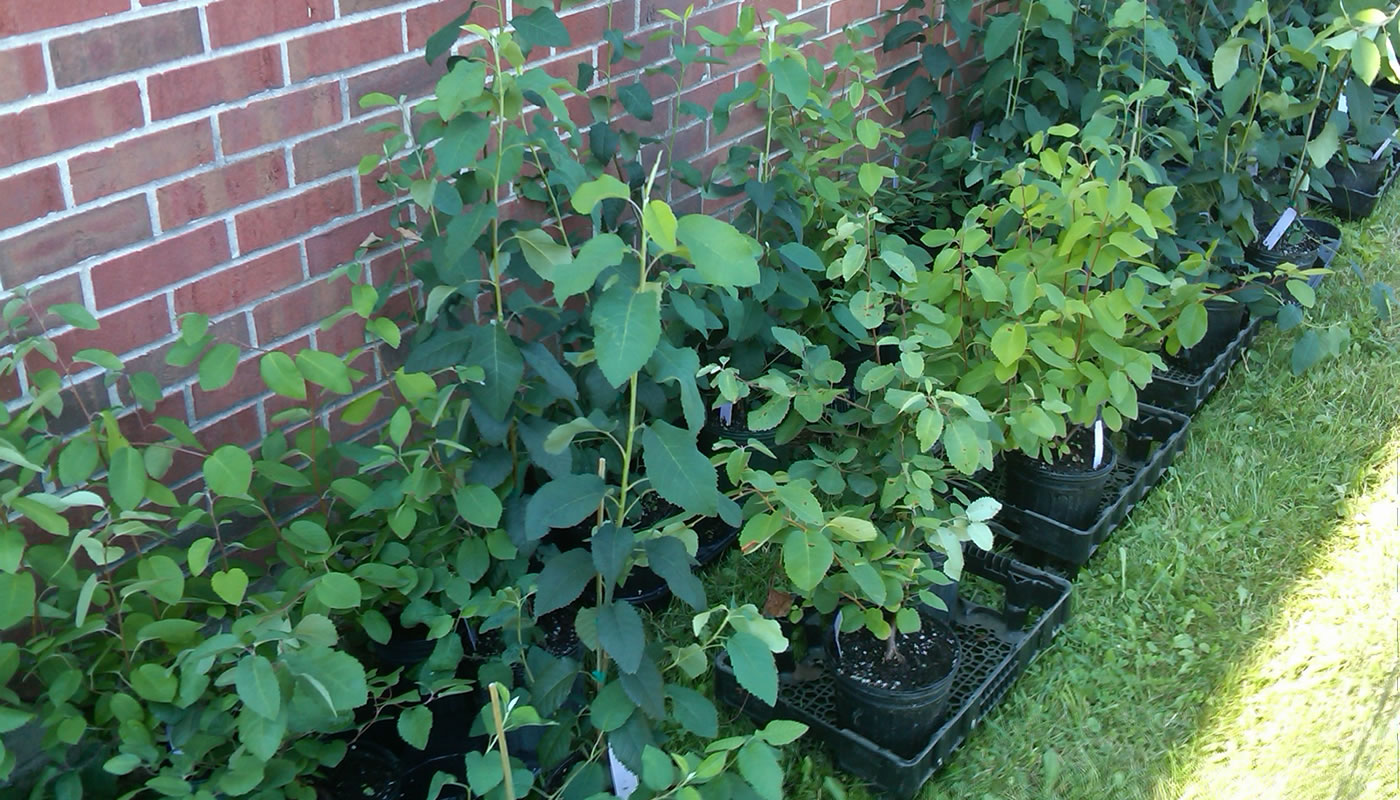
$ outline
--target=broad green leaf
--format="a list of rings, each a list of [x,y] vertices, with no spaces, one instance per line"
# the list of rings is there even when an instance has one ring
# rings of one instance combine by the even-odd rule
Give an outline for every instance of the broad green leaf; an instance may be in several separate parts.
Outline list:
[[[984,522],[993,518],[1001,510],[1001,504],[992,497],[981,497],[969,504],[966,510],[966,514],[969,519],[976,522]]]
[[[0,573],[0,629],[8,629],[23,620],[29,619],[34,612],[35,594],[35,583],[33,575],[27,571],[15,573]]]
[[[674,595],[697,611],[703,611],[707,606],[705,591],[702,583],[693,573],[691,564],[692,560],[681,540],[673,536],[663,536],[645,541],[644,545],[650,567],[655,573],[664,579]]]
[[[50,306],[48,310],[58,316],[73,327],[85,330],[98,330],[99,326],[94,316],[81,304],[71,303],[63,303]]]
[[[819,533],[814,533],[794,528],[786,537],[782,551],[783,562],[786,573],[797,588],[808,593],[817,586],[825,576],[833,561],[834,555],[830,541]]]
[[[526,46],[557,47],[566,47],[571,43],[568,30],[555,14],[551,6],[540,6],[527,15],[517,16],[511,19],[511,24]]]
[[[1025,327],[1019,322],[1003,324],[996,332],[991,339],[991,348],[998,361],[1004,366],[1010,366],[1018,361],[1025,352],[1027,344],[1027,333]]]
[[[778,674],[772,651],[763,641],[751,633],[739,631],[732,634],[725,643],[725,651],[729,657],[730,665],[740,686],[763,702],[772,705],[776,703],[778,690]]]
[[[267,719],[276,719],[281,711],[281,689],[272,665],[265,657],[251,653],[241,658],[234,672],[235,687],[240,700],[254,712]]]
[[[1176,327],[1177,336],[1180,343],[1183,347],[1192,347],[1201,341],[1207,332],[1208,322],[1208,313],[1203,303],[1192,303],[1184,308],[1178,316]]]
[[[236,606],[242,602],[249,582],[246,572],[242,568],[235,567],[229,570],[217,572],[212,575],[210,579],[211,587],[215,594],[227,603]]]
[[[549,233],[541,229],[535,228],[517,233],[514,238],[519,241],[521,249],[527,263],[538,276],[547,281],[554,281],[557,269],[568,267],[572,260],[570,249],[557,243]]]
[[[643,218],[647,234],[658,246],[664,252],[672,252],[677,249],[677,238],[678,222],[670,206],[662,200],[654,199],[648,202],[644,209]]]
[[[203,466],[203,475],[209,490],[220,496],[242,498],[246,497],[251,483],[253,466],[252,459],[246,451],[235,445],[224,445],[205,459]]]
[[[949,462],[952,466],[964,475],[970,475],[976,472],[980,464],[980,442],[973,423],[965,420],[955,420],[948,423],[945,427],[942,439]]]
[[[630,674],[637,672],[642,659],[645,640],[641,617],[633,606],[623,601],[614,601],[598,608],[596,623],[599,642],[604,650],[617,662],[619,669]]]
[[[779,747],[789,744],[804,735],[808,730],[808,726],[802,723],[790,720],[775,719],[769,722],[763,729],[758,732],[759,737],[773,747]]]
[[[560,303],[572,296],[586,292],[591,289],[602,271],[621,264],[625,250],[623,242],[615,233],[605,233],[589,239],[570,263],[556,271],[552,280],[554,299]]]
[[[1314,306],[1316,301],[1316,295],[1314,290],[1306,281],[1295,279],[1289,279],[1286,283],[1286,287],[1289,294],[1303,307],[1310,308]]]
[[[867,117],[857,122],[855,130],[857,138],[864,147],[868,149],[873,149],[877,147],[879,143],[880,133],[880,125]]]
[[[691,733],[706,739],[714,739],[718,734],[718,715],[714,705],[707,697],[691,689],[677,685],[668,685],[665,692],[672,700],[672,716],[684,728]]]
[[[1380,52],[1374,41],[1367,36],[1359,35],[1353,47],[1351,53],[1351,60],[1354,73],[1367,85],[1373,84],[1380,70]]]
[[[129,446],[117,448],[111,455],[109,468],[108,487],[114,502],[124,510],[135,510],[145,498],[147,477],[144,460],[138,450]]]
[[[279,350],[268,353],[261,358],[259,364],[260,373],[266,386],[276,394],[296,400],[306,400],[305,381],[291,357]]]
[[[873,541],[878,535],[878,529],[871,520],[848,516],[837,516],[828,521],[827,527],[836,532],[836,538],[847,541],[862,542]]]
[[[646,745],[643,750],[642,757],[642,781],[647,788],[655,791],[659,791],[669,788],[675,777],[674,773],[675,769],[670,757],[652,745]]]
[[[605,377],[612,386],[620,386],[645,365],[655,350],[661,335],[660,318],[660,291],[658,285],[648,284],[636,290],[620,281],[603,294],[594,305],[591,317],[596,332],[595,345],[597,362]]]
[[[610,174],[605,173],[600,176],[579,186],[573,193],[571,197],[571,203],[575,211],[584,214],[590,214],[596,205],[603,200],[611,198],[628,199],[631,195],[630,190],[626,184]]]
[[[1307,143],[1306,148],[1310,159],[1317,167],[1325,167],[1337,152],[1340,145],[1339,130],[1329,121],[1317,136]]]
[[[437,109],[439,115],[446,123],[459,114],[468,103],[481,95],[485,86],[486,70],[484,63],[463,59],[454,64],[449,73],[441,78],[436,85]]]
[[[47,532],[59,536],[67,537],[70,532],[70,526],[67,519],[43,503],[31,497],[19,496],[9,503],[11,508]]]
[[[1242,47],[1247,43],[1244,39],[1235,38],[1229,40],[1217,47],[1212,63],[1212,76],[1216,90],[1220,89],[1233,78],[1238,69]]]
[[[131,672],[129,679],[132,688],[141,698],[158,703],[169,703],[174,699],[179,683],[178,678],[165,668],[155,663],[144,663]]]
[[[332,545],[331,539],[326,529],[318,523],[310,519],[299,519],[294,521],[284,529],[283,535],[288,543],[309,553],[322,554],[330,552]]]
[[[783,56],[767,65],[774,81],[774,88],[781,94],[786,97],[791,104],[799,108],[805,105],[809,92],[811,79],[806,67],[805,61],[800,55]]]
[[[693,514],[710,515],[716,511],[718,498],[716,470],[709,460],[699,451],[695,434],[656,419],[643,430],[641,439],[647,477],[661,497]]]
[[[347,653],[329,649],[323,646],[304,646],[298,651],[289,651],[283,656],[283,660],[291,671],[306,680],[313,687],[313,694],[322,698],[333,712],[348,712],[360,708],[368,701],[368,689],[364,668],[356,658]]]
[[[634,551],[635,537],[631,528],[625,527],[620,528],[612,522],[605,522],[596,528],[591,538],[592,563],[606,585],[615,584],[625,568]]]
[[[470,484],[454,491],[454,499],[458,514],[469,523],[478,527],[495,528],[499,523],[503,508],[500,500],[490,488],[480,484]]]
[[[689,214],[680,218],[676,227],[676,239],[689,250],[690,259],[705,283],[723,287],[742,287],[753,286],[759,282],[759,272],[756,258],[762,251],[755,241],[724,221],[702,214]]]
[[[215,345],[199,360],[198,377],[200,388],[205,391],[211,391],[222,388],[231,382],[237,368],[240,353],[238,347],[230,343],[222,342]]]
[[[63,447],[58,460],[58,474],[60,482],[67,486],[75,486],[88,480],[95,471],[99,463],[99,451],[95,440],[89,435],[80,435]],[[0,459],[9,460],[4,454],[0,452]],[[37,466],[28,466],[29,468],[41,471]],[[26,466],[23,462],[19,466]]]
[[[1019,12],[1014,11],[1009,13],[994,16],[988,21],[983,41],[983,55],[988,63],[993,62],[1014,45],[1020,33],[1022,20]]]
[[[537,617],[566,606],[576,600],[596,574],[594,559],[588,550],[580,548],[562,552],[548,559],[536,583],[537,588],[534,603],[534,612]]]
[[[606,484],[595,474],[575,474],[552,480],[544,485],[531,497],[526,506],[525,531],[528,539],[535,540],[543,537],[552,528],[563,528],[578,524],[596,512],[606,492]]]
[[[301,375],[308,381],[338,394],[350,394],[353,390],[350,380],[348,368],[343,359],[330,353],[308,349],[296,353],[295,362]]]
[[[475,114],[460,114],[451,120],[433,151],[438,171],[445,176],[454,175],[463,170],[477,166],[479,157],[490,137],[491,125],[486,119]],[[471,227],[479,221],[484,223],[488,215],[484,212],[480,214],[457,215],[449,225],[449,235],[454,234],[453,228],[459,221],[462,226],[457,230],[463,235],[451,237],[457,241],[451,243],[460,251],[477,237],[469,232]]]
[[[653,118],[654,110],[653,102],[650,94],[642,83],[637,82],[620,86],[617,91],[619,101],[628,114],[642,121],[649,121]]]
[[[878,164],[871,162],[865,162],[859,167],[857,175],[859,184],[866,195],[872,196],[878,191],[883,180],[883,172]]]
[[[315,596],[328,607],[334,609],[347,609],[359,607],[362,597],[361,588],[356,580],[352,576],[342,573],[328,573],[321,576],[315,583]]]
[[[401,712],[396,724],[398,733],[405,743],[418,750],[426,749],[433,722],[433,714],[431,708],[426,705],[414,705]]]
[[[674,382],[679,389],[682,409],[688,430],[698,433],[704,424],[705,408],[695,379],[700,369],[699,357],[693,348],[676,348],[663,338],[659,343],[647,367],[649,373],[659,383]]]
[[[476,328],[472,336],[473,345],[467,356],[467,363],[482,367],[484,375],[483,384],[471,386],[471,395],[494,419],[503,420],[508,418],[524,374],[524,360],[515,342],[502,325],[488,324]]]

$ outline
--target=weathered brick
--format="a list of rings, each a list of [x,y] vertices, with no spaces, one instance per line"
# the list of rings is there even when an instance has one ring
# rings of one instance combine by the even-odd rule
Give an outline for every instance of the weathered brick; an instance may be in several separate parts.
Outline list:
[[[347,15],[376,9],[391,5],[402,4],[407,0],[341,0],[340,7],[340,11],[342,15]]]
[[[167,14],[124,22],[59,38],[50,43],[50,54],[56,84],[62,88],[130,71],[202,52],[203,45],[197,8],[189,8]]]
[[[282,96],[259,101],[222,113],[219,118],[222,145],[224,153],[236,153],[330,126],[342,120],[342,107],[339,87],[334,83],[327,83]]]
[[[177,315],[194,312],[210,315],[218,315],[255,302],[262,298],[295,284],[302,279],[300,247],[292,245],[203,277],[199,280],[182,285],[174,292],[174,307]]]
[[[239,100],[282,85],[282,70],[280,49],[274,45],[152,75],[148,88],[153,119],[163,119],[221,103]]]
[[[211,124],[206,118],[135,139],[98,151],[78,155],[70,160],[70,172],[76,202],[82,203],[176,173],[183,172],[214,160],[214,153]]]
[[[366,215],[310,238],[306,242],[307,262],[311,275],[322,274],[352,260],[360,245],[373,235],[386,240],[392,233],[391,212],[387,209]]]
[[[402,52],[402,34],[399,15],[388,15],[330,29],[293,40],[287,44],[288,59],[291,79],[296,82],[310,77],[339,71],[380,60]]]
[[[34,44],[0,52],[0,102],[7,102],[44,92],[47,85],[41,45]]]
[[[48,29],[118,13],[130,10],[130,0],[57,0],[50,2],[39,0],[11,0],[0,5],[0,36],[8,36]]]
[[[64,203],[57,165],[49,165],[0,180],[0,229],[9,228],[63,209]]]
[[[226,226],[219,222],[179,236],[171,237],[145,248],[93,266],[90,275],[98,310],[118,305],[166,286],[180,283],[230,258],[230,251]]]
[[[396,98],[403,97],[414,100],[431,95],[442,72],[441,68],[427,64],[421,56],[414,54],[403,62],[378,69],[349,79],[348,88],[351,115],[356,116],[376,112],[375,108],[362,109],[359,104],[360,99],[371,92],[380,92]]]
[[[85,259],[137,242],[151,235],[150,217],[145,198],[141,196],[134,196],[118,202],[79,213],[43,226],[24,234],[0,242],[0,263],[5,266],[5,286],[21,285],[75,264]]]
[[[235,221],[240,251],[252,252],[289,239],[326,222],[354,211],[353,180],[347,177],[284,199],[240,213]]]
[[[205,419],[244,404],[266,393],[267,389],[260,375],[258,358],[254,357],[240,363],[236,369],[232,380],[225,386],[213,391],[205,391],[197,385],[191,390],[195,419]]]
[[[229,164],[159,188],[156,195],[162,227],[169,229],[255,200],[287,188],[289,184],[284,155],[280,152],[269,152]]]
[[[313,181],[335,172],[355,167],[364,155],[381,151],[381,144],[391,135],[386,131],[370,131],[373,126],[386,121],[398,121],[399,117],[397,111],[367,119],[320,135],[299,143],[292,149],[296,181],[300,183]]]
[[[205,447],[212,450],[226,444],[234,444],[244,446],[252,445],[261,439],[262,435],[259,424],[256,405],[245,408],[195,431],[196,436]]]
[[[465,13],[475,5],[469,0],[441,0],[435,3],[409,10],[406,14],[406,23],[408,35],[408,46],[410,51],[417,51],[422,49],[430,37],[460,15]],[[483,3],[476,3],[469,21],[489,28],[497,26],[502,22],[495,9]],[[442,59],[437,62],[438,67],[442,68]]]
[[[345,306],[349,301],[348,283],[344,281],[329,283],[323,280],[315,280],[310,283],[287,293],[258,304],[253,311],[254,323],[259,343],[265,346],[295,332],[316,324]]]
[[[212,46],[218,48],[329,20],[334,17],[333,0],[218,0],[207,7],[206,12]]]
[[[28,286],[29,296],[27,302],[26,314],[31,319],[25,330],[34,334],[44,330],[54,330],[67,324],[59,315],[48,313],[48,309],[55,305],[65,303],[83,303],[81,280],[77,274],[71,274],[61,278],[48,280],[43,283]]]
[[[71,148],[85,143],[115,135],[140,127],[144,123],[139,91],[135,83],[127,83],[98,91],[39,106],[30,107],[16,113],[0,116],[0,167],[6,166]]]

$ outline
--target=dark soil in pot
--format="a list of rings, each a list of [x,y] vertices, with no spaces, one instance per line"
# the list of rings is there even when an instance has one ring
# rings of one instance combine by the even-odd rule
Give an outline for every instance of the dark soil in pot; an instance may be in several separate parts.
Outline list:
[[[703,520],[695,526],[698,542],[696,560],[701,567],[714,563],[739,539],[740,528],[728,524],[716,517]]]
[[[1273,249],[1265,248],[1262,238],[1245,247],[1245,260],[1260,272],[1272,273],[1284,262],[1292,263],[1303,269],[1312,268],[1316,263],[1322,241],[1299,222],[1294,222]],[[1268,226],[1260,229],[1267,232]]]
[[[960,664],[960,645],[950,625],[924,616],[920,630],[909,634],[896,634],[894,655],[889,657],[888,644],[863,629],[852,633],[833,633],[828,640],[828,654],[835,679],[838,723],[902,757],[911,757],[924,748],[946,713],[953,682]]]
[[[391,748],[367,738],[360,738],[350,744],[340,763],[330,770],[322,782],[318,792],[323,797],[335,800],[346,798],[362,798],[366,800],[397,800],[404,796],[401,783],[402,763],[399,757]]]
[[[1208,368],[1240,332],[1245,320],[1246,306],[1241,303],[1228,300],[1208,300],[1205,304],[1208,321],[1207,330],[1202,340],[1192,347],[1183,349],[1173,356],[1169,356],[1169,360],[1190,372],[1201,372]]]
[[[1060,455],[1051,463],[1027,456],[1019,451],[1009,454],[1005,463],[1005,483],[1007,500],[1017,507],[1038,513],[1076,528],[1085,529],[1094,522],[1109,477],[1117,463],[1116,453],[1109,439],[1105,435],[1103,460],[1097,469],[1092,466],[1094,447],[1092,429],[1082,428],[1069,436],[1067,453]]]

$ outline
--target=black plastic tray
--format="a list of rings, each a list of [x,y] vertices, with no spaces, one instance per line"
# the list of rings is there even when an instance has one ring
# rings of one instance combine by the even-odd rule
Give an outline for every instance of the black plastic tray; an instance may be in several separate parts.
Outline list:
[[[1186,414],[1194,414],[1216,390],[1232,366],[1241,359],[1244,352],[1259,334],[1262,324],[1261,318],[1251,316],[1237,335],[1205,370],[1199,373],[1188,371],[1168,361],[1168,370],[1154,372],[1152,381],[1138,393],[1139,402]]]
[[[1191,419],[1184,414],[1143,404],[1139,406],[1139,418],[1125,426],[1127,445],[1118,454],[1117,466],[1111,475],[1095,521],[1086,529],[1078,529],[1032,511],[1021,509],[1004,501],[996,520],[1004,529],[1001,534],[1018,545],[1018,554],[1071,575],[1089,560],[1102,543],[1156,483],[1185,445]],[[1003,498],[1001,473],[999,468],[982,484],[988,494]]]
[[[1329,190],[1330,198],[1324,198],[1316,193],[1311,193],[1310,197],[1318,202],[1326,205],[1342,220],[1353,221],[1369,217],[1395,180],[1400,168],[1397,168],[1397,159],[1400,159],[1400,148],[1392,146],[1392,164],[1381,184],[1374,193],[1338,186]]]
[[[965,572],[984,578],[1004,590],[1001,610],[960,601],[951,618],[961,645],[962,664],[953,684],[947,717],[920,752],[909,758],[901,757],[835,724],[834,680],[824,670],[816,680],[780,684],[777,706],[770,706],[747,693],[737,683],[723,652],[715,660],[715,688],[718,699],[738,708],[761,725],[774,718],[798,720],[810,726],[810,735],[831,747],[838,768],[870,784],[888,797],[912,798],[997,705],[1034,657],[1047,648],[1069,616],[1071,587],[1067,580],[1000,555],[970,548],[965,551]],[[809,648],[808,664],[823,667],[820,647]]]

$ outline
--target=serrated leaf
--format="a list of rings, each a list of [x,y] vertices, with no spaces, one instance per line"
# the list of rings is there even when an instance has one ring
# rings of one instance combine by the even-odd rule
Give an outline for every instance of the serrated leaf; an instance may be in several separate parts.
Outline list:
[[[415,705],[406,709],[400,714],[396,724],[397,731],[405,743],[418,750],[424,750],[427,746],[433,722],[433,712],[427,705]]]
[[[541,538],[552,528],[570,527],[581,522],[596,512],[606,490],[606,484],[595,474],[574,474],[551,480],[543,486],[531,497],[526,506],[525,531],[528,539],[535,540]]]
[[[722,220],[699,214],[687,214],[678,220],[676,230],[676,239],[688,249],[691,260],[705,283],[723,287],[744,287],[756,285],[759,281],[759,271],[756,258],[762,251],[753,240]]]
[[[693,514],[710,515],[716,511],[718,498],[716,470],[708,459],[699,451],[695,434],[657,419],[642,430],[642,451],[648,479],[661,497]]]
[[[776,703],[778,690],[778,675],[772,652],[766,643],[753,634],[741,631],[732,634],[725,643],[725,651],[729,657],[730,665],[740,686],[763,702],[772,705]]]
[[[600,607],[597,612],[596,623],[599,642],[605,652],[615,660],[622,671],[629,673],[637,673],[643,654],[645,639],[641,618],[633,606],[623,601],[614,601]]]
[[[605,377],[612,386],[620,386],[640,370],[653,355],[661,336],[659,287],[649,284],[636,290],[623,283],[618,283],[604,293],[594,305],[591,316],[596,334],[595,347],[597,362]]]
[[[234,672],[234,682],[239,698],[249,709],[267,719],[276,719],[281,711],[281,689],[271,662],[263,656],[251,654],[241,658]]]

